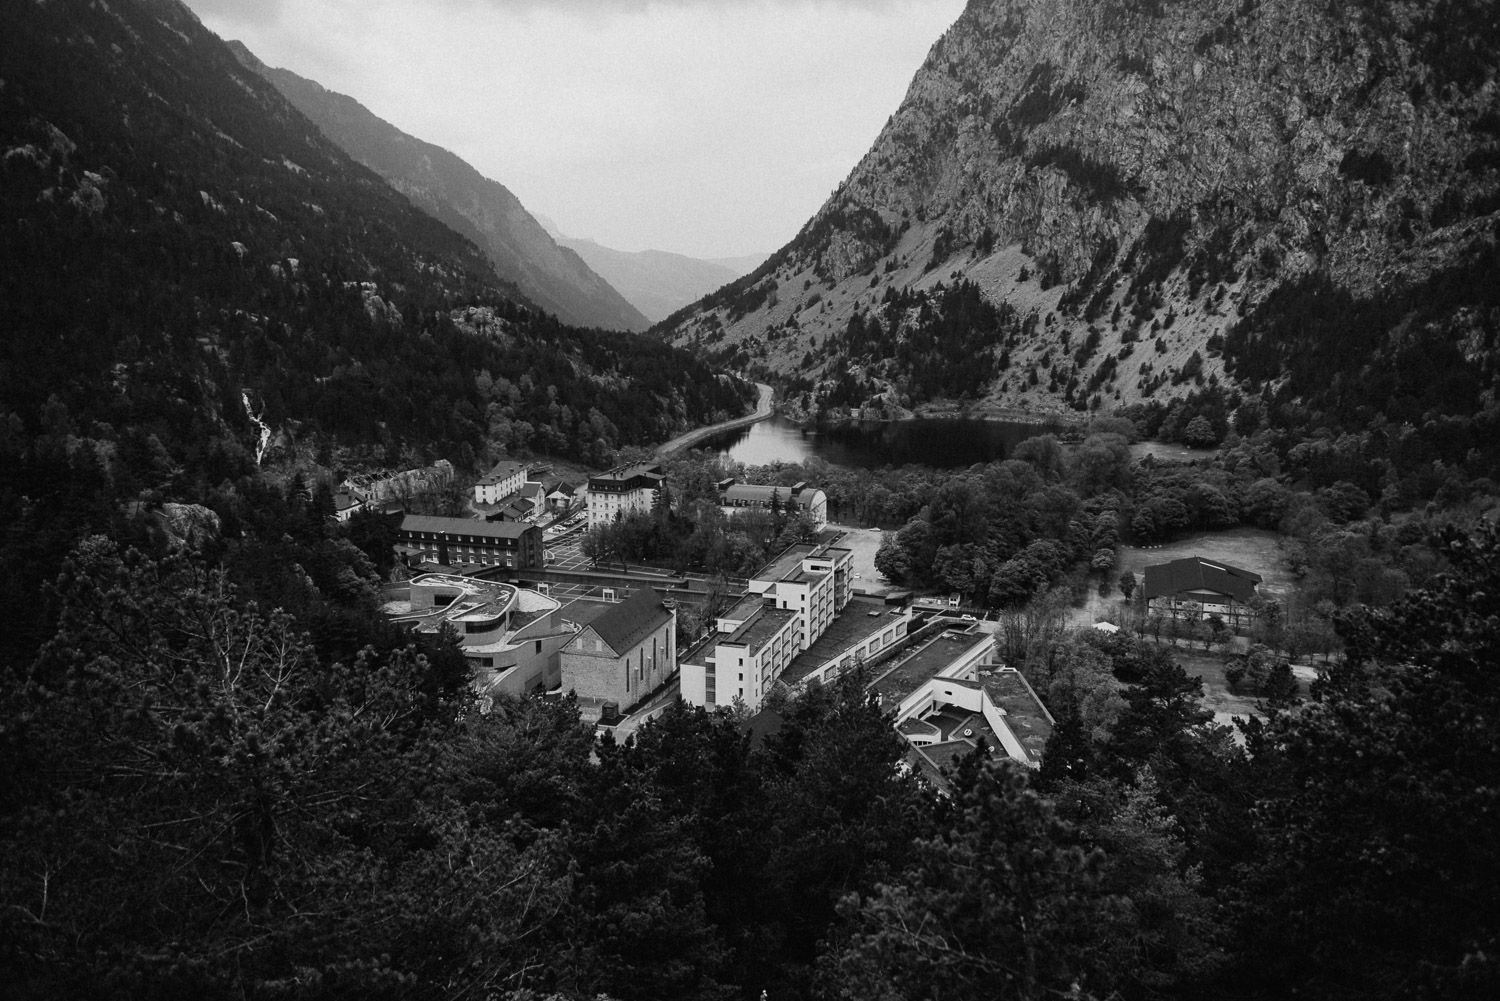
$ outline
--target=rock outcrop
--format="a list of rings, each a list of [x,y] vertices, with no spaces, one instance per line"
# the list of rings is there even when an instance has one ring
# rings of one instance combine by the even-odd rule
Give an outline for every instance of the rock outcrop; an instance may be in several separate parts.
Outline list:
[[[855,372],[863,392],[911,397],[912,343],[922,344],[922,301],[941,317],[938,300],[960,283],[973,283],[1001,310],[987,348],[994,377],[972,397],[977,405],[1109,407],[1222,382],[1268,386],[1321,403],[1332,378],[1388,384],[1390,394],[1422,392],[1402,382],[1403,358],[1448,358],[1479,373],[1459,407],[1482,405],[1496,380],[1496,248],[1500,224],[1500,8],[1483,0],[1347,3],[1313,0],[974,0],[932,51],[872,149],[796,239],[752,275],[667,320],[658,332],[819,394]],[[1318,302],[1337,304],[1311,329],[1297,320]],[[875,318],[884,348],[850,341]],[[889,309],[893,287],[907,297],[899,316]]]

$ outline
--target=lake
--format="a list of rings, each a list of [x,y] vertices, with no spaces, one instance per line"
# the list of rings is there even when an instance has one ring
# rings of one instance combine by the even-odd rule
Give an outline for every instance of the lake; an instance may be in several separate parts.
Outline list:
[[[775,415],[766,421],[708,438],[695,447],[717,451],[748,465],[765,465],[776,462],[798,463],[815,456],[839,467],[868,469],[915,464],[947,469],[960,468],[1007,458],[1020,440],[1059,430],[1061,426],[959,418],[917,418],[908,420],[855,422],[821,428],[799,425]]]

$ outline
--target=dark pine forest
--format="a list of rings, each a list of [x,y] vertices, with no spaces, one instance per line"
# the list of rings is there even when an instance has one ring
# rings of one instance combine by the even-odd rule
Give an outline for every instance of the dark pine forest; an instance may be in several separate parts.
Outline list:
[[[1056,730],[1036,773],[980,749],[957,764],[940,794],[903,765],[906,745],[858,673],[797,698],[773,698],[783,726],[766,734],[733,713],[675,706],[622,745],[582,727],[571,698],[503,700],[481,713],[453,636],[420,639],[388,625],[377,598],[392,562],[391,525],[375,516],[335,523],[330,488],[298,468],[383,468],[445,457],[472,471],[503,449],[595,464],[747,408],[753,388],[696,357],[647,339],[563,326],[498,281],[478,251],[340,153],[174,0],[0,0],[0,794],[0,995],[7,999],[435,999],[681,1001],[831,999],[1490,999],[1500,994],[1500,683],[1500,537],[1491,525],[1460,531],[1436,521],[1371,528],[1366,547],[1431,546],[1418,587],[1369,607],[1341,592],[1329,601],[1343,651],[1305,695],[1267,690],[1259,720],[1219,726],[1169,647],[1130,633],[1053,636],[1042,651]],[[1097,434],[1069,453],[1045,438],[1011,461],[938,482],[914,472],[826,484],[838,506],[910,520],[881,561],[915,583],[948,586],[1015,610],[1071,572],[1094,573],[1125,530],[1146,540],[1194,525],[1278,523],[1299,506],[1275,471],[1283,458],[1341,526],[1383,497],[1383,513],[1443,491],[1445,466],[1422,438],[1392,435],[1287,444],[1256,410],[1207,393],[1136,415],[1149,430],[1224,447],[1207,474],[1151,469],[1131,485],[1125,435]],[[934,305],[892,295],[836,348],[852,358],[903,323],[917,390],[1004,372],[1016,319],[957,283]],[[1296,290],[1266,305],[1275,343],[1236,334],[1235,356],[1255,378],[1293,352]],[[662,512],[662,526],[622,524],[612,545],[661,543],[669,528],[690,539],[699,527]],[[1414,453],[1412,482],[1376,475],[1399,448]],[[1333,597],[1346,547],[1311,562]],[[271,454],[259,456],[257,417],[277,431]],[[1397,397],[1410,373],[1389,371]]]

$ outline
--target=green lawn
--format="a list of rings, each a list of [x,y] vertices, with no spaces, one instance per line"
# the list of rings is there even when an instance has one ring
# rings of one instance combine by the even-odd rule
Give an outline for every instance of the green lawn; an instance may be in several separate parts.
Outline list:
[[[1198,556],[1259,574],[1263,579],[1260,591],[1275,596],[1285,595],[1293,585],[1281,546],[1282,538],[1278,533],[1260,529],[1242,527],[1228,530],[1195,533],[1158,546],[1146,548],[1122,546],[1116,576],[1126,570],[1134,572],[1139,582],[1143,580],[1146,566],[1193,556]]]

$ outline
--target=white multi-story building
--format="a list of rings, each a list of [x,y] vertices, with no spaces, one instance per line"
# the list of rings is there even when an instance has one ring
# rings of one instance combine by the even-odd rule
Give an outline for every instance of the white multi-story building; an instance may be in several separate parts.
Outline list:
[[[683,699],[692,704],[710,707],[733,704],[737,699],[752,710],[757,709],[773,684],[796,655],[801,634],[800,617],[790,610],[771,607],[756,595],[746,598],[716,622],[718,638],[701,651],[700,656],[682,666],[681,691]]]
[[[660,487],[665,475],[660,466],[652,463],[620,466],[589,478],[587,489],[588,525],[590,529],[609,524],[631,513],[650,512],[654,508]]]
[[[716,622],[717,636],[688,656],[682,666],[681,694],[686,702],[711,708],[733,704],[737,698],[752,712],[757,710],[774,684],[781,680],[795,659],[815,643],[848,605],[852,592],[852,551],[834,546],[794,545],[749,580],[747,597]]]
[[[525,464],[509,461],[499,461],[488,474],[474,484],[474,503],[488,505],[496,504],[521,490],[526,482],[527,468]]]
[[[760,596],[774,607],[795,611],[802,619],[802,636],[799,651],[809,648],[848,603],[852,593],[852,551],[835,546],[793,545],[748,581],[749,592]]]

